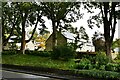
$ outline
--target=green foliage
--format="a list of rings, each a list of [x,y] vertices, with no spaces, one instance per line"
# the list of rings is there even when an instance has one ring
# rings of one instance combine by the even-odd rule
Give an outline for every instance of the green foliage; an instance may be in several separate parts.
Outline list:
[[[48,57],[44,57],[31,55],[25,54],[26,55],[20,54],[15,54],[13,55],[2,55],[2,63],[5,64],[17,65],[24,66],[31,66],[35,67],[33,66],[38,67],[51,68],[55,69],[68,70],[73,69],[74,68],[74,64],[75,64],[73,60],[68,61],[54,60],[53,60]]]
[[[113,63],[108,63],[105,67],[106,70],[109,71],[118,71],[118,66],[120,65]]]
[[[111,61],[109,59],[104,52],[98,52],[96,56],[96,63],[99,65],[105,65]]]
[[[120,71],[120,62],[117,67],[118,71],[119,73]]]
[[[2,63],[5,64],[11,64],[15,65],[30,66],[41,67],[48,68],[52,68],[64,70],[70,70],[75,71],[73,72],[79,75],[84,77],[88,77],[88,78],[90,77],[99,79],[106,80],[106,79],[109,80],[113,79],[115,80],[119,80],[120,78],[120,72],[119,74],[120,70],[120,64],[118,64],[119,72],[108,71],[96,70],[73,70],[73,69],[75,65],[74,61],[72,60],[68,61],[54,60],[53,60],[48,57],[44,57],[29,55],[24,55],[18,54],[20,55],[16,54],[18,55],[14,54],[16,55],[2,55]],[[90,61],[84,58],[82,59],[85,64],[90,63]]]
[[[116,47],[120,47],[120,39],[116,39],[116,40],[112,42],[112,49],[115,49]]]
[[[117,55],[116,59],[119,60],[120,60],[120,51]]]
[[[74,58],[75,54],[74,50],[69,46],[65,46],[67,45],[63,46],[58,46],[53,49],[53,53],[51,54],[51,58],[54,59],[68,60]]]
[[[88,70],[93,68],[93,67],[89,59],[85,58],[82,58],[79,63],[76,64],[75,68],[78,69],[88,69]]]
[[[5,55],[11,55],[18,54],[18,51],[14,50],[10,50],[6,51],[2,51],[2,54]],[[19,51],[19,53],[20,53],[20,52]]]
[[[33,51],[27,50],[26,49],[25,54],[29,55],[38,56],[45,57],[49,57],[51,54],[51,52],[43,51]],[[5,55],[10,55],[19,54],[23,54],[18,50],[19,51],[15,50],[10,50],[6,51],[3,51],[2,54]]]
[[[100,52],[99,52],[95,55],[97,56],[84,55],[80,61],[80,62],[76,64],[76,68],[79,69],[94,69],[101,70],[105,70],[105,65],[109,63],[110,62],[109,58],[104,54],[106,53]]]
[[[87,77],[85,76],[89,77],[93,77],[99,79],[103,79],[112,80],[110,79],[119,80],[120,79],[120,75],[119,77],[120,73],[108,71],[104,71],[94,70],[78,70],[80,71],[76,71],[76,73],[82,76],[83,76]]]
[[[31,51],[27,50],[26,49],[25,54],[37,56],[45,57],[49,57],[51,54],[51,52],[45,51]]]

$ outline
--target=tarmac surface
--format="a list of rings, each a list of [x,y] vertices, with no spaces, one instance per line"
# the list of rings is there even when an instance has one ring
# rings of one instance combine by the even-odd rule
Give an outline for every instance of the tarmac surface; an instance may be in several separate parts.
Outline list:
[[[61,80],[59,79],[58,79],[47,77],[35,75],[23,73],[19,72],[15,72],[11,71],[2,70],[2,76],[3,80]]]

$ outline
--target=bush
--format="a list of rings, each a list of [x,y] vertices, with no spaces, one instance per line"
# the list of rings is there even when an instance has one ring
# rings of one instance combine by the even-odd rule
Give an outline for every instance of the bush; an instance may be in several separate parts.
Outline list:
[[[75,68],[78,69],[88,69],[88,70],[93,68],[92,64],[91,64],[90,60],[86,59],[87,58],[82,58],[79,63],[77,63]]]
[[[99,79],[102,80],[119,80],[120,78],[120,73],[116,72],[106,71],[92,70],[80,70],[75,72],[77,73],[75,74],[79,74],[80,76],[89,77],[97,78],[99,80]]]
[[[117,71],[120,72],[120,62],[117,67]]]
[[[97,52],[96,59],[96,63],[98,63],[100,65],[105,65],[109,63],[111,61],[109,59],[104,52],[99,52],[98,54]]]
[[[97,52],[96,56],[91,59],[90,59],[94,69],[105,70],[105,65],[109,63],[111,61],[109,59],[104,52]],[[88,59],[89,59],[89,58],[88,57]]]
[[[26,49],[25,54],[37,56],[48,57],[51,55],[51,52],[45,51],[33,51],[27,50]]]
[[[118,71],[118,64],[112,63],[108,63],[105,67],[106,70],[109,71]]]
[[[120,51],[117,55],[116,59],[119,59],[120,61]]]
[[[21,53],[16,50],[5,50],[7,51],[2,51],[2,54],[7,55],[11,55]]]
[[[56,59],[67,60],[71,59],[75,57],[75,53],[73,49],[69,46],[58,46],[54,48],[52,53],[51,56],[52,59]]]

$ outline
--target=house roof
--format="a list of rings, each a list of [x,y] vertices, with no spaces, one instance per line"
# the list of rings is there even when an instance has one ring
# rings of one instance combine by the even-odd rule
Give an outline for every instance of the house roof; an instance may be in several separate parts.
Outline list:
[[[67,39],[74,40],[75,40],[75,38],[77,35],[69,32],[67,31],[63,32],[62,31],[62,35],[64,35]]]
[[[60,34],[62,35],[67,39],[71,40],[75,40],[75,38],[77,35],[69,32],[67,31],[63,32]],[[52,33],[46,41],[47,42],[52,35],[54,33]],[[57,32],[59,32],[58,30]]]

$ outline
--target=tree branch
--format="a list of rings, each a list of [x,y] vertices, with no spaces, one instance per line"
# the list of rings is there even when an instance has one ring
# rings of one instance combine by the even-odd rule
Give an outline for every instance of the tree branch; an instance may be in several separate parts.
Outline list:
[[[102,4],[100,2],[100,7],[102,15],[103,20],[104,18],[104,14],[102,8]]]
[[[26,43],[27,43],[32,39],[37,27],[37,25],[39,21],[39,19],[37,19],[37,21],[33,30],[31,37],[27,40],[26,39]],[[39,18],[39,17],[38,16],[38,18]]]
[[[117,19],[116,15],[115,6],[116,8],[116,3],[114,2],[112,6],[113,11],[112,9],[113,12],[114,20],[113,27],[111,33],[111,37],[110,41],[112,42],[113,40],[115,31],[116,25],[117,21],[116,23],[116,17]]]

